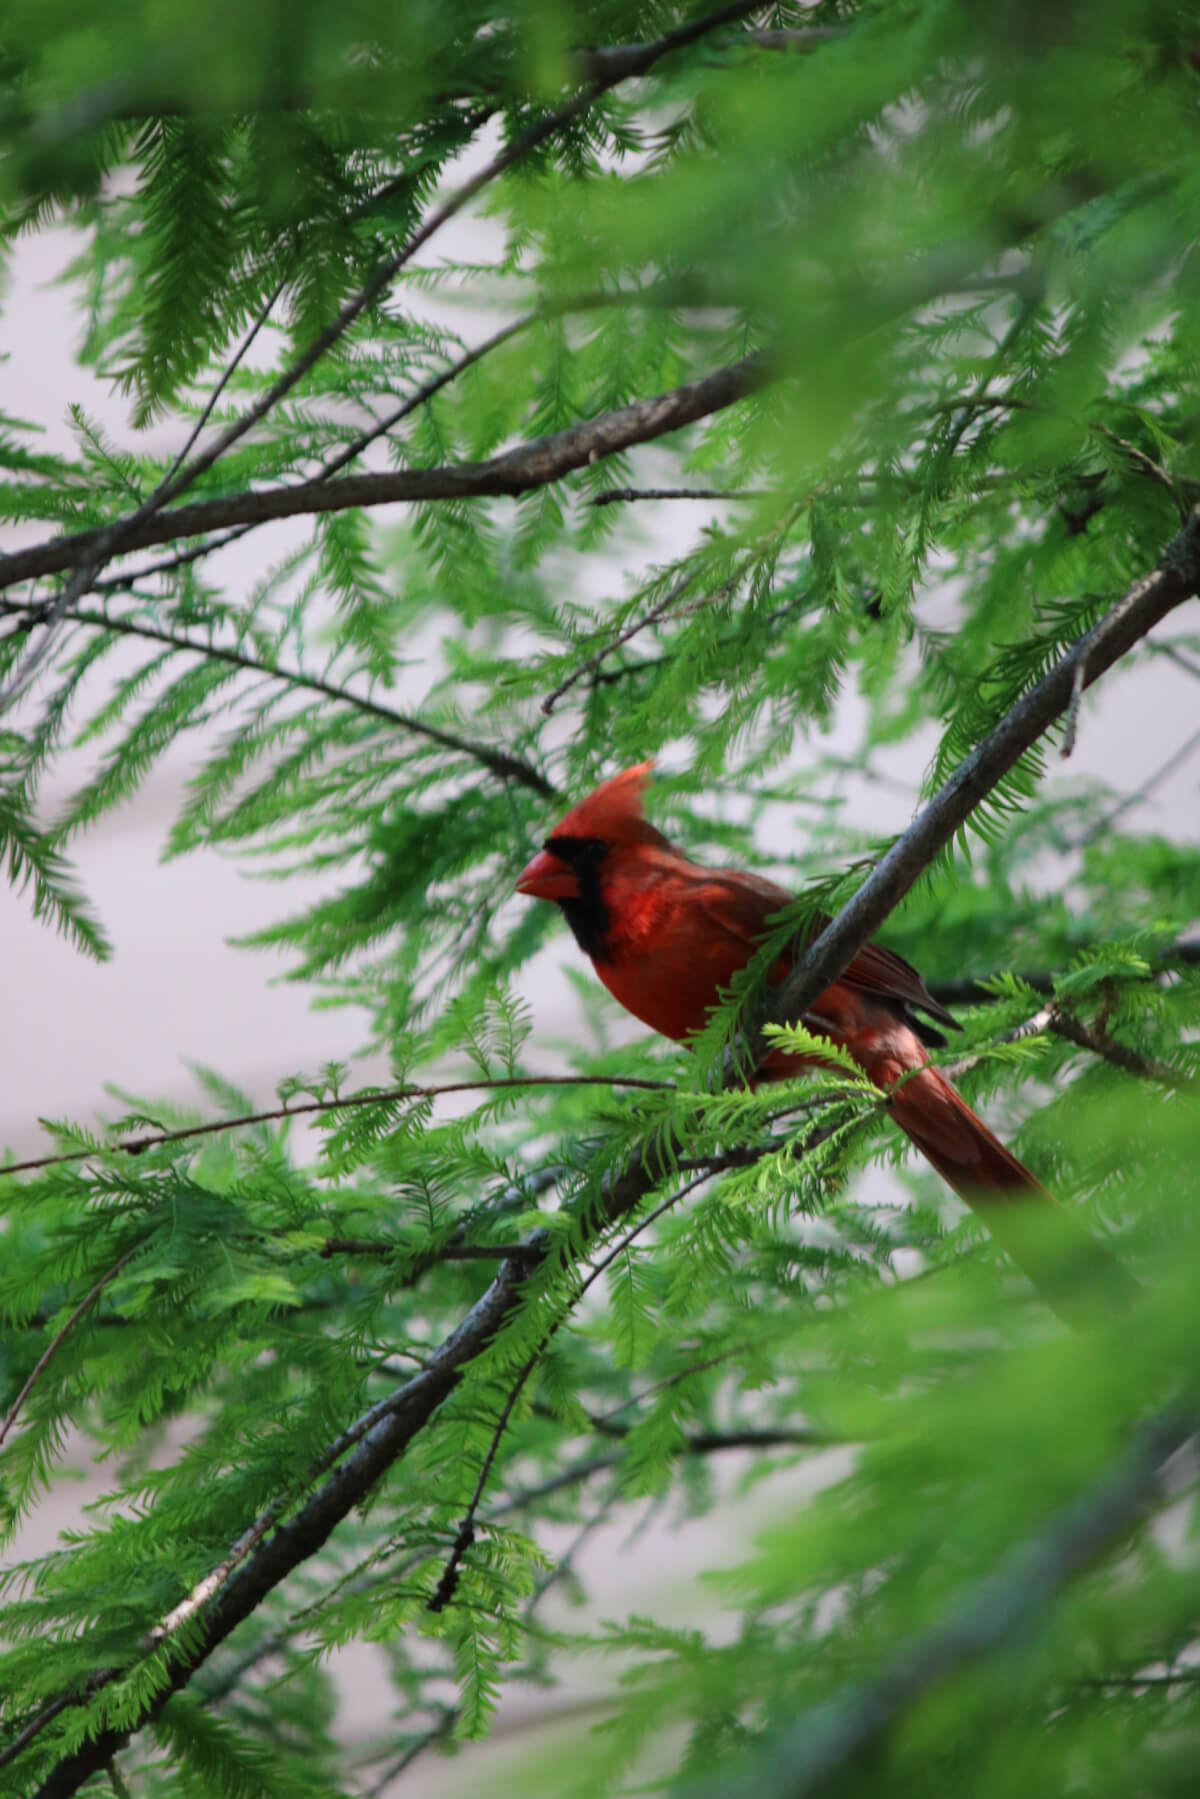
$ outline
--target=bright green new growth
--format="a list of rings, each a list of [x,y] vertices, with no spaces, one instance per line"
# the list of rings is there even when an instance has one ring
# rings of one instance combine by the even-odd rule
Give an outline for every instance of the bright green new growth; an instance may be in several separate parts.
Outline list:
[[[0,1502],[6,1534],[63,1486],[69,1445],[107,1456],[111,1495],[53,1556],[5,1570],[0,1588],[0,1792],[307,1796],[420,1791],[416,1756],[486,1732],[506,1681],[554,1681],[598,1650],[621,1681],[520,1779],[564,1799],[652,1790],[691,1795],[1156,1794],[1191,1790],[1200,1694],[1193,1453],[1166,1499],[1159,1472],[1195,1419],[1200,1249],[1196,1236],[1200,863],[1193,815],[1158,837],[1055,754],[1092,716],[1088,700],[982,793],[967,830],[912,889],[885,933],[964,1019],[962,1088],[1145,1283],[1141,1311],[1066,1335],[933,1177],[912,1167],[879,1099],[848,1071],[754,1092],[719,1081],[748,980],[689,1054],[626,1035],[549,908],[510,900],[516,871],[570,801],[608,772],[668,748],[654,817],[701,860],[767,864],[826,912],[844,903],[880,855],[846,802],[922,732],[930,797],[1049,668],[1158,566],[1200,497],[1200,24],[1169,0],[741,6],[293,0],[287,8],[23,0],[0,27],[0,187],[10,261],[27,231],[68,224],[85,315],[80,358],[126,396],[119,439],[74,408],[72,454],[47,453],[37,423],[0,415],[0,512],[23,530],[0,560],[0,853],[12,883],[86,954],[109,948],[70,862],[77,842],[184,738],[198,763],[164,853],[229,852],[270,877],[333,876],[259,936],[321,1000],[355,1007],[395,1086],[372,1095],[345,1068],[279,1069],[281,1099],[317,1136],[204,1071],[194,1115],[142,1095],[110,1128],[58,1122],[48,1164],[0,1176]],[[680,1627],[676,1594],[648,1592],[646,1617],[615,1617],[583,1539],[609,1522],[608,1556],[640,1517],[723,1516],[729,1471],[775,1498],[768,1532],[722,1545],[709,1631]],[[345,1740],[328,1651],[377,1644],[395,1695],[371,1742]],[[586,1023],[569,1046],[535,1043],[528,964],[552,940],[577,983]],[[1194,601],[1125,656],[1200,680]],[[80,744],[91,770],[52,816],[42,782]],[[860,1175],[880,1159],[903,1171],[912,1207],[878,1205]],[[146,452],[140,426],[200,429],[181,465]],[[257,585],[238,585],[224,543],[262,543]],[[834,718],[861,720],[850,754],[828,747]],[[579,1632],[555,1600],[588,1596]],[[1185,531],[1183,593],[1200,580]]]

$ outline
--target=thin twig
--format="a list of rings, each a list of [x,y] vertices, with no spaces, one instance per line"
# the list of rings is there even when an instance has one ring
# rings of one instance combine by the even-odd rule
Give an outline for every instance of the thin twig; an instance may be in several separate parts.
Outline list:
[[[329,480],[358,457],[369,447],[493,351],[535,325],[573,312],[632,304],[668,303],[673,295],[680,305],[685,304],[676,282],[666,282],[640,289],[605,289],[545,302],[495,332],[415,389],[404,401],[317,469],[311,480]],[[90,587],[93,592],[131,591],[137,582],[155,575],[170,573],[238,540],[257,528],[257,522],[245,523],[210,541],[121,576],[94,581]]]
[[[391,1258],[406,1254],[408,1246],[384,1240],[348,1238],[329,1238],[323,1244],[319,1253],[322,1259],[329,1259],[336,1255],[365,1256]],[[438,1252],[438,1261],[501,1260],[529,1253],[526,1244],[510,1242],[492,1245],[465,1244],[447,1247]]]
[[[144,1246],[144,1241],[140,1240],[123,1254],[93,1286],[72,1312],[37,1361],[0,1426],[0,1445],[2,1445],[16,1421],[28,1396],[62,1345],[69,1333],[105,1290]]]
[[[1074,669],[1070,696],[1060,749],[1060,758],[1069,759],[1075,747],[1079,714],[1084,688],[1086,669],[1086,660],[1081,656],[1077,661]]]
[[[412,392],[396,408],[359,435],[321,467],[313,479],[329,479],[338,474],[377,440],[382,438],[460,376],[499,347],[538,324],[578,312],[641,303],[669,304],[672,298],[683,304],[678,282],[665,281],[645,288],[601,289],[545,301],[495,332]]]
[[[68,1690],[36,1711],[16,1735],[0,1751],[0,1768],[10,1764],[62,1712],[85,1702],[99,1686],[110,1683],[115,1676],[116,1670],[103,1670],[78,1689]]]
[[[1090,428],[1119,447],[1158,484],[1166,490],[1175,504],[1182,520],[1187,516],[1187,508],[1181,493],[1184,484],[1176,482],[1166,469],[1145,451],[1128,439],[1105,425],[1089,420]]]
[[[593,1284],[631,1244],[638,1235],[690,1192],[712,1177],[712,1170],[705,1169],[636,1223],[611,1252],[595,1266],[571,1297],[561,1315],[551,1324],[520,1370],[509,1391],[491,1437],[473,1493],[454,1541],[451,1552],[434,1593],[426,1604],[430,1612],[441,1612],[452,1602],[458,1587],[462,1559],[475,1541],[475,1517],[503,1437],[519,1396],[549,1343]]]
[[[548,717],[560,699],[612,653],[644,630],[661,621],[662,617],[692,584],[696,578],[696,571],[688,571],[650,611],[604,642],[601,647],[574,668],[541,702],[541,712]]]
[[[149,496],[127,516],[116,519],[93,534],[91,546],[73,572],[65,587],[46,601],[28,608],[30,621],[39,623],[43,633],[39,644],[19,662],[17,671],[0,691],[0,713],[6,711],[26,690],[54,647],[62,623],[79,599],[91,588],[101,567],[128,546],[129,536],[152,520],[172,497],[192,483],[194,472],[179,467],[221,392],[255,338],[284,284],[280,282],[231,362],[222,375],[207,408],[180,456]]]
[[[80,625],[155,642],[250,672],[264,675],[298,689],[318,693],[476,761],[503,780],[512,780],[546,798],[557,798],[557,790],[532,765],[508,751],[497,749],[365,696],[287,665],[269,663],[227,646],[197,640],[186,633],[137,619],[120,618],[76,606],[63,616]],[[0,597],[0,614],[25,611],[24,607]]]
[[[277,379],[195,459],[176,472],[141,509],[99,531],[59,540],[59,548],[74,543],[75,550],[39,572],[50,573],[86,558],[88,582],[114,553],[195,533],[178,529],[183,514],[197,511],[196,506],[173,509],[165,538],[157,515],[164,503],[190,488],[279,404],[393,283],[397,275],[449,220],[455,217],[487,186],[584,113],[610,88],[647,72],[665,56],[696,43],[716,29],[758,10],[764,0],[736,0],[647,44],[629,48],[570,99],[529,126],[437,206],[406,240],[344,304],[335,317]],[[276,492],[276,499],[326,485],[323,480]],[[11,557],[6,570],[0,561],[0,587],[29,576],[11,576]],[[254,512],[243,517],[231,516],[219,521],[222,526],[246,523],[261,516]],[[293,516],[312,507],[305,506],[262,516]]]
[[[1188,761],[1200,746],[1200,727],[1137,787],[1087,830],[1078,840],[1075,847],[1084,849],[1112,828],[1124,814],[1143,802],[1165,781]]]
[[[106,1770],[112,1790],[117,1799],[133,1799],[131,1791],[120,1771],[115,1756],[108,1761]]]
[[[160,505],[180,490],[175,482],[223,393],[269,318],[287,283],[286,277],[280,280],[267,298],[235,353],[224,369],[186,441],[150,497],[150,504]]]
[[[263,1539],[286,1507],[289,1496],[280,1495],[268,1505],[234,1544],[225,1559],[198,1582],[179,1604],[153,1625],[140,1641],[139,1647],[144,1651],[149,1650],[172,1635],[202,1608]]]
[[[542,714],[549,715],[560,698],[580,681],[594,673],[607,657],[643,631],[663,622],[675,604],[695,582],[698,571],[691,567],[650,610],[608,639],[571,672],[541,703]],[[733,574],[712,591],[701,596],[692,606],[680,611],[695,610],[715,604],[729,595],[736,587],[746,565],[751,559],[749,553]],[[799,507],[793,505],[760,539],[760,544],[770,543],[787,528]]]
[[[1147,1056],[1115,1041],[1105,1032],[1099,1032],[1088,1026],[1059,1001],[1052,1000],[1021,1023],[1003,1034],[984,1050],[957,1058],[941,1066],[946,1075],[955,1080],[988,1060],[994,1048],[1016,1043],[1046,1032],[1056,1035],[1131,1075],[1164,1086],[1173,1091],[1195,1096],[1198,1090],[1196,1081],[1156,1058]]]
[[[330,479],[365,450],[492,351],[539,322],[566,312],[651,298],[652,290],[599,290],[595,293],[573,297],[536,308],[491,335],[415,390],[395,410],[359,436],[320,468],[314,479]],[[257,526],[251,522],[237,527],[216,539],[122,576],[94,581],[92,591],[131,591],[138,581],[160,574],[172,572],[246,535]]]
[[[718,500],[727,501],[772,498],[770,489],[724,489],[679,487],[675,488],[647,488],[615,487],[596,494],[590,501],[591,506],[599,508],[613,504],[648,500],[652,501],[689,500]]]
[[[999,993],[981,984],[988,976],[930,980],[927,984],[932,995],[945,1005],[982,1005],[997,1004],[1010,997],[1007,993]],[[1156,967],[1148,974],[1123,973],[1110,977],[1115,980],[1130,981],[1157,980],[1177,966],[1200,966],[1200,942],[1179,942],[1159,953]],[[1039,994],[1051,995],[1061,974],[1055,970],[1020,971],[1016,978]]]
[[[62,616],[92,587],[103,565],[130,549],[178,539],[180,515],[195,508],[174,508],[164,536],[159,516],[165,505],[185,492],[278,405],[373,303],[381,298],[400,271],[431,238],[489,184],[586,111],[605,92],[629,78],[647,73],[662,57],[696,43],[721,25],[738,21],[758,9],[763,0],[734,0],[715,13],[677,28],[649,44],[628,47],[567,102],[530,126],[449,196],[343,306],[335,318],[265,391],[195,459],[184,461],[220,395],[266,319],[284,283],[279,284],[225,371],[186,446],[150,496],[132,512],[94,531],[59,540],[60,544],[75,542],[75,552],[40,572],[74,569],[65,589],[40,607],[41,641],[21,662],[17,673],[0,693],[1,712],[25,692],[57,642]],[[293,511],[226,518],[224,526],[249,526],[271,516],[295,516]],[[0,588],[10,584],[0,572]],[[324,486],[326,477],[318,476],[315,485]],[[290,491],[312,489],[313,482]],[[490,105],[479,117],[490,116]]]
[[[255,527],[251,524],[244,524],[212,538],[120,576],[98,579],[92,582],[89,591],[101,595],[111,592],[132,592],[138,582],[163,574],[172,573],[224,548],[246,536]]]
[[[956,1081],[982,1064],[987,1062],[995,1049],[1020,1042],[1048,1031],[1051,1027],[1055,1012],[1055,1005],[1051,1003],[1040,1008],[1026,1020],[1004,1033],[982,1050],[955,1058],[941,1065],[943,1071],[949,1079]]]
[[[629,678],[637,677],[663,667],[674,658],[670,654],[627,664],[613,670],[593,670],[590,684],[594,687],[614,684]],[[763,617],[762,624],[767,628],[812,606],[812,594],[807,591],[791,601],[772,610]],[[714,649],[719,650],[733,641],[733,636],[720,636],[715,640]],[[738,792],[744,792],[744,788],[739,787]],[[905,788],[906,795],[911,789]]]
[[[0,1175],[8,1175],[80,1161],[101,1154],[123,1153],[135,1156],[162,1145],[236,1129],[334,1111],[341,1111],[411,1099],[437,1098],[465,1092],[557,1087],[594,1086],[670,1091],[673,1082],[634,1077],[594,1075],[532,1076],[502,1077],[420,1086],[405,1086],[295,1104],[126,1139],[103,1145],[0,1165]]]
[[[398,1778],[429,1748],[450,1736],[458,1717],[458,1707],[446,1707],[437,1723],[415,1737],[400,1756],[387,1765],[372,1784],[363,1791],[363,1799],[379,1799],[394,1780]]]
[[[1175,1092],[1196,1096],[1198,1092],[1197,1082],[1157,1058],[1147,1056],[1116,1041],[1107,1033],[1091,1028],[1062,1005],[1049,1007],[1047,1027],[1057,1035],[1114,1066],[1123,1072],[1165,1087]]]

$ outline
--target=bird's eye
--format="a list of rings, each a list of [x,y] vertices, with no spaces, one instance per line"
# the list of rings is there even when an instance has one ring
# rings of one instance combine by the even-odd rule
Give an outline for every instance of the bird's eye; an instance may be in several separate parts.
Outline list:
[[[574,868],[594,868],[608,855],[609,845],[602,839],[559,835],[547,839],[544,848]]]

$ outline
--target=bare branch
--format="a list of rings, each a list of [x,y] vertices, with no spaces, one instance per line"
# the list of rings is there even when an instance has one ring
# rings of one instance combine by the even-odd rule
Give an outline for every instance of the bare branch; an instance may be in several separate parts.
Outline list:
[[[646,488],[618,487],[604,490],[592,498],[591,505],[598,508],[621,502],[689,500],[717,500],[726,501],[771,498],[770,489],[722,489],[681,487],[677,488]]]
[[[266,391],[192,463],[176,474],[163,492],[170,499],[195,482],[277,405],[329,351],[370,305],[383,296],[399,272],[436,233],[487,186],[587,110],[607,90],[633,76],[645,75],[663,56],[698,41],[711,31],[759,9],[764,0],[734,0],[733,4],[647,44],[625,49],[606,72],[594,72],[586,86],[563,105],[536,121],[451,194],[412,232],[400,249],[346,302],[337,315]]]
[[[546,717],[552,713],[558,700],[595,669],[613,652],[644,630],[661,621],[663,617],[693,583],[696,577],[695,571],[688,571],[681,580],[675,583],[664,597],[643,616],[633,621],[620,632],[609,638],[593,653],[576,666],[541,702],[541,711]]]
[[[405,1245],[380,1239],[335,1238],[326,1239],[319,1252],[322,1259],[330,1259],[336,1255],[366,1256],[386,1259],[407,1253]],[[471,1260],[501,1260],[531,1253],[526,1244],[512,1242],[492,1245],[466,1244],[450,1245],[440,1250],[437,1256],[438,1261]]]
[[[612,454],[671,432],[747,397],[773,378],[765,355],[755,353],[695,381],[592,418],[479,463],[368,473],[331,480],[323,476],[295,485],[194,502],[145,519],[121,533],[121,552],[177,541],[183,538],[291,517],[396,503],[517,495],[544,486]],[[111,551],[106,527],[62,536],[0,558],[0,588],[86,564],[98,565]]]
[[[286,285],[286,279],[281,279],[262,305],[249,330],[223,371],[183,446],[150,497],[149,505],[159,506],[191,481],[183,482],[180,478],[188,457],[200,437],[222,394],[268,320]]]
[[[314,479],[330,479],[364,451],[491,352],[539,322],[571,312],[660,299],[664,301],[677,290],[676,284],[662,283],[656,290],[601,290],[546,303],[501,328],[425,382],[368,431],[364,431],[321,467]],[[170,573],[234,541],[257,527],[247,522],[219,538],[122,576],[92,582],[93,592],[128,591],[140,580],[159,574]],[[225,380],[232,372],[236,362],[226,372]]]
[[[1074,668],[1070,695],[1059,753],[1062,759],[1069,759],[1073,753],[1076,740],[1079,715],[1085,683],[1086,667],[1084,660],[1080,657]]]
[[[582,311],[600,310],[636,304],[685,305],[689,292],[679,280],[666,280],[647,287],[601,289],[549,299],[494,332],[408,395],[396,408],[359,435],[321,467],[315,479],[328,479],[339,473],[373,443],[384,436],[493,351],[537,325]]]
[[[1166,1087],[1172,1091],[1197,1096],[1197,1082],[1157,1058],[1147,1056],[1116,1041],[1105,1031],[1090,1027],[1060,1004],[1048,1008],[1047,1028],[1077,1047],[1086,1050],[1124,1072]]]
[[[132,569],[122,576],[104,578],[93,581],[89,591],[96,594],[132,591],[136,583],[158,575],[172,573],[218,551],[248,534],[254,527],[248,524],[234,528],[226,533],[140,568]]]
[[[558,700],[589,674],[594,674],[605,659],[643,631],[662,622],[671,615],[672,609],[696,580],[696,570],[690,567],[660,601],[651,607],[649,611],[603,642],[600,647],[574,668],[542,702],[541,712],[550,716]],[[727,597],[735,588],[743,573],[743,564],[716,588],[683,606],[677,616],[714,604]],[[761,543],[769,543],[787,529],[799,508],[792,505],[761,537]]]
[[[1054,1004],[1047,1004],[1039,1009],[1027,1019],[1000,1036],[985,1049],[958,1057],[942,1065],[945,1074],[955,1081],[987,1061],[993,1049],[1026,1040],[1050,1030],[1055,1013]]]
[[[583,113],[607,90],[634,76],[646,74],[661,58],[701,40],[714,30],[758,10],[764,0],[732,0],[724,8],[678,28],[649,43],[616,49],[604,70],[597,69],[577,94],[528,128],[457,189],[412,232],[402,246],[347,301],[336,316],[270,386],[197,457],[184,461],[218,398],[266,320],[283,283],[271,295],[223,374],[184,449],[151,494],[130,514],[113,520],[101,528],[58,541],[76,546],[67,559],[20,576],[9,573],[12,580],[72,569],[67,586],[38,608],[43,635],[0,695],[0,711],[9,706],[25,691],[53,649],[62,617],[92,586],[101,569],[116,556],[150,544],[176,541],[180,536],[198,534],[180,528],[181,516],[196,508],[174,508],[174,526],[163,535],[162,508],[192,486],[279,404],[390,286],[398,273],[431,238],[484,188]],[[253,510],[244,516],[230,516],[216,529],[261,523],[269,517],[295,516],[292,511],[264,513]],[[296,493],[327,485],[326,476],[292,490]],[[490,105],[477,115],[477,123],[490,116]],[[0,589],[11,583],[0,571]],[[611,451],[591,450],[588,459]],[[663,424],[651,436],[674,427]],[[303,506],[303,511],[332,509]]]
[[[664,55],[687,47],[709,36],[723,25],[735,23],[756,11],[762,10],[767,0],[753,0],[749,5],[743,0],[735,0],[722,9],[678,28],[651,42],[614,46],[584,47],[575,52],[577,66],[600,91],[646,72]]]
[[[281,1106],[263,1111],[120,1140],[108,1144],[0,1165],[0,1175],[8,1175],[86,1160],[95,1155],[123,1153],[136,1156],[154,1147],[227,1131],[317,1114],[342,1111],[412,1099],[425,1099],[466,1092],[570,1086],[595,1086],[669,1091],[674,1083],[636,1077],[593,1075],[529,1076],[482,1079],[425,1086],[403,1086]]]

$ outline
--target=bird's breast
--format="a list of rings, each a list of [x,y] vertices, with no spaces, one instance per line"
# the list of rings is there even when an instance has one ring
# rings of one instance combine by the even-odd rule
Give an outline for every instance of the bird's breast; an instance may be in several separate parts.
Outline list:
[[[701,1028],[735,973],[749,961],[750,950],[745,943],[705,928],[704,918],[691,907],[673,901],[670,895],[652,890],[628,896],[626,900],[609,899],[611,924],[607,959],[595,961],[597,975],[622,1006],[655,1031],[679,1041]]]

